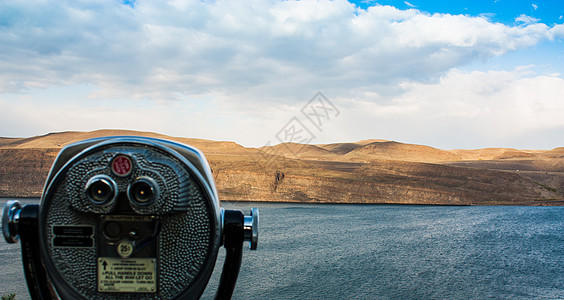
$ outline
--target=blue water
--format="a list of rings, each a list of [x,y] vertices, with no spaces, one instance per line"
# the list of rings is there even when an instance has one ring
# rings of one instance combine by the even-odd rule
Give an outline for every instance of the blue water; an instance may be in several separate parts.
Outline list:
[[[464,207],[373,205],[319,205],[247,203],[224,203],[224,207],[241,209],[247,212],[249,207],[259,207],[261,215],[259,246],[257,251],[245,250],[240,275],[233,299],[489,299],[564,299],[564,207]],[[19,246],[7,245],[3,240],[0,244],[0,289],[3,293],[15,291],[25,300],[25,286],[4,278],[22,278],[19,257]],[[223,255],[222,255],[203,299],[211,299],[217,286]]]

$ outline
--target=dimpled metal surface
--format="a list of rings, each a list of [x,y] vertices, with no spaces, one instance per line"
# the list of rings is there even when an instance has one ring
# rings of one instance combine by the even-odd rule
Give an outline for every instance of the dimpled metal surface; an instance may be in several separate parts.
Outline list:
[[[97,279],[96,256],[96,248],[56,248],[52,247],[52,241],[54,237],[52,230],[53,225],[84,225],[93,226],[95,231],[97,215],[81,213],[73,209],[67,200],[65,187],[66,183],[62,182],[56,190],[53,196],[53,200],[48,207],[42,208],[47,210],[47,247],[48,253],[51,257],[57,269],[56,271],[63,275],[68,283],[79,291],[87,291],[93,288],[96,288],[95,284]],[[98,233],[94,231],[94,237]],[[89,292],[88,295],[93,295]]]
[[[195,181],[188,168],[174,157],[160,150],[144,146],[114,145],[86,155],[69,166],[67,174],[59,174],[49,198],[43,199],[43,208],[45,232],[44,245],[55,269],[51,273],[59,273],[68,286],[73,287],[77,293],[88,299],[168,299],[176,297],[188,289],[201,270],[209,255],[214,233],[212,213],[207,199],[202,193],[202,189]],[[153,205],[140,207],[130,204],[132,213],[147,215],[158,215],[161,222],[161,230],[157,241],[160,251],[157,261],[157,293],[99,293],[97,287],[97,255],[96,247],[84,248],[53,247],[52,241],[53,237],[52,228],[57,225],[82,225],[93,226],[95,230],[100,216],[104,214],[111,214],[116,203],[102,206],[92,204],[87,198],[84,191],[87,180],[98,173],[110,176],[117,184],[119,193],[127,193],[128,184],[141,176],[147,176],[153,178],[159,186],[159,196]],[[125,154],[132,158],[134,167],[132,173],[125,177],[121,177],[112,173],[109,166],[111,159],[119,154]],[[94,238],[99,233],[94,231]]]
[[[110,213],[115,206],[115,202],[102,205],[96,205],[89,201],[84,191],[87,181],[94,176],[102,174],[110,176],[117,184],[119,193],[127,193],[128,186],[137,178],[145,176],[150,177],[156,181],[160,188],[158,197],[152,205],[146,206],[141,206],[130,203],[133,210],[140,214],[165,214],[173,210],[180,211],[187,210],[194,197],[200,194],[199,188],[182,164],[172,157],[165,154],[158,150],[144,147],[120,146],[93,153],[85,157],[71,167],[68,172],[69,184],[68,188],[69,198],[76,199],[73,203],[73,207],[79,211],[99,213]],[[111,159],[120,154],[125,154],[133,159],[133,171],[127,176],[123,177],[112,174],[110,166]]]

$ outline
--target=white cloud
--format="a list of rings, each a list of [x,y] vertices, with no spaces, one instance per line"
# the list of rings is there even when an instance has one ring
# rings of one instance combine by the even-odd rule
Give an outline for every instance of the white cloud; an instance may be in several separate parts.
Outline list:
[[[261,146],[269,142],[276,143],[275,134],[294,116],[300,118],[316,134],[313,143],[323,143],[349,141],[371,138],[381,138],[430,145],[443,148],[473,148],[498,146],[524,148],[550,148],[561,146],[564,139],[564,92],[564,80],[558,74],[540,75],[532,71],[531,67],[519,67],[512,71],[464,71],[453,69],[442,76],[438,82],[426,83],[415,81],[405,81],[399,84],[400,91],[393,96],[370,92],[359,93],[354,97],[329,97],[331,102],[341,111],[339,116],[328,121],[319,132],[298,112],[309,99],[304,97],[301,102],[291,105],[273,106],[257,104],[246,111],[240,111],[241,103],[226,99],[210,99],[204,98],[155,104],[149,100],[118,101],[93,99],[77,102],[72,99],[78,95],[85,98],[92,90],[88,87],[64,94],[62,89],[51,91],[60,98],[53,100],[52,94],[41,103],[34,100],[35,95],[19,94],[5,100],[0,99],[2,109],[1,128],[13,128],[14,135],[27,136],[30,131],[40,134],[52,131],[77,130],[94,130],[100,128],[119,128],[152,131],[177,136],[197,137],[220,140],[233,140],[248,146]]]
[[[18,92],[31,88],[89,83],[99,87],[96,96],[122,98],[176,99],[179,94],[189,96],[207,94],[220,91],[226,95],[273,94],[283,98],[303,97],[312,87],[318,89],[324,86],[340,86],[343,90],[370,86],[377,82],[385,84],[407,79],[424,79],[435,78],[451,68],[534,44],[547,37],[549,28],[538,24],[519,27],[511,27],[468,16],[430,15],[414,10],[403,11],[387,6],[374,6],[362,11],[344,0],[326,1],[273,2],[251,1],[245,6],[228,1],[204,2],[138,2],[133,8],[113,2],[39,2],[32,4],[17,2],[3,2],[0,15],[4,23],[0,32],[0,51],[3,57],[0,64],[0,90],[6,92]]]
[[[549,30],[550,39],[556,39],[554,38],[564,39],[564,24],[555,25],[555,26]]]
[[[120,101],[104,100],[85,100],[78,102],[69,97],[57,98],[43,98],[43,101],[37,101],[32,97],[24,95],[18,95],[5,99],[0,99],[1,114],[0,123],[1,128],[10,130],[9,136],[17,136],[24,137],[52,132],[75,130],[82,131],[87,131],[105,128],[130,129],[163,133],[173,136],[180,136],[222,140],[240,139],[244,143],[250,142],[239,130],[241,121],[235,115],[201,99],[188,102],[179,101],[157,104],[149,100]],[[83,91],[74,91],[74,97],[84,96]]]
[[[534,10],[537,10],[538,9],[538,5],[534,4],[531,4]]]
[[[563,25],[548,26],[524,15],[517,18],[518,27],[490,22],[486,17],[426,13],[414,9],[402,10],[389,6],[376,5],[363,10],[344,0],[326,1],[249,1],[244,4],[222,0],[209,2],[198,1],[136,2],[133,7],[113,1],[47,1],[29,2],[5,1],[0,3],[0,115],[2,128],[21,128],[19,135],[30,135],[42,128],[46,131],[63,130],[88,130],[103,127],[119,127],[158,131],[169,134],[236,140],[255,145],[265,142],[314,94],[320,90],[340,103],[343,110],[366,115],[365,108],[374,108],[373,118],[397,118],[420,119],[417,113],[438,114],[452,118],[473,118],[496,108],[475,106],[476,99],[483,99],[478,89],[491,100],[494,94],[510,97],[482,87],[466,91],[467,97],[437,107],[429,95],[457,93],[448,87],[460,85],[451,78],[470,81],[476,80],[476,74],[457,75],[454,69],[564,36]],[[329,126],[341,126],[340,132],[357,132],[347,126],[360,126],[358,121],[347,125],[337,121]],[[520,76],[506,81],[532,88]],[[71,94],[60,100],[57,93],[63,90]],[[489,81],[496,82],[496,76],[485,73]]]
[[[524,15],[526,14],[521,14],[520,16],[515,18],[515,21],[520,23],[527,24],[531,24],[536,23],[540,21],[541,20],[530,16]]]
[[[389,101],[367,101],[365,97],[359,97],[350,112],[343,108],[343,116],[351,116],[364,126],[358,128],[357,139],[372,137],[386,138],[432,145],[445,148],[470,147],[507,146],[526,148],[551,148],[561,145],[564,138],[564,104],[564,80],[556,75],[540,75],[533,73],[527,68],[518,68],[513,71],[480,71],[466,72],[454,69],[450,71],[436,83],[405,82],[401,85],[405,92]],[[344,123],[354,122],[351,120],[338,120]]]

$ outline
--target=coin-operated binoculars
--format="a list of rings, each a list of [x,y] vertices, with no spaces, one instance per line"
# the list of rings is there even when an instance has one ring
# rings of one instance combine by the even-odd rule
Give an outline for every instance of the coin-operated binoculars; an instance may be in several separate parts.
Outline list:
[[[250,241],[251,249],[256,249],[258,237],[258,209],[252,209],[249,217],[240,211],[221,208],[211,171],[205,157],[199,150],[179,143],[143,137],[111,137],[83,141],[65,147],[56,159],[48,176],[40,203],[22,206],[18,201],[10,201],[5,205],[2,218],[3,232],[6,241],[14,243],[20,238],[25,275],[30,293],[33,299],[188,299],[199,298],[204,290],[212,273],[220,246],[226,247],[226,256],[216,298],[221,299],[231,298],[241,263],[243,241]]]

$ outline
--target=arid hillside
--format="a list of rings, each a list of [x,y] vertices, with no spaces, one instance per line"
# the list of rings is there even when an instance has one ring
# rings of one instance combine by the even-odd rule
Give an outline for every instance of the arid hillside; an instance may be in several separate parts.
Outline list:
[[[468,150],[443,150],[430,147],[382,140],[369,140],[351,143],[342,143],[315,145],[285,144],[255,149],[243,147],[233,142],[220,142],[198,139],[171,137],[155,133],[117,130],[100,130],[91,132],[64,132],[23,139],[0,138],[0,197],[39,197],[50,166],[61,148],[73,142],[100,136],[139,135],[173,140],[194,146],[203,151],[211,165],[221,199],[233,201],[272,201],[326,203],[387,203],[461,205],[564,205],[564,148],[549,150],[523,150],[499,148]]]

